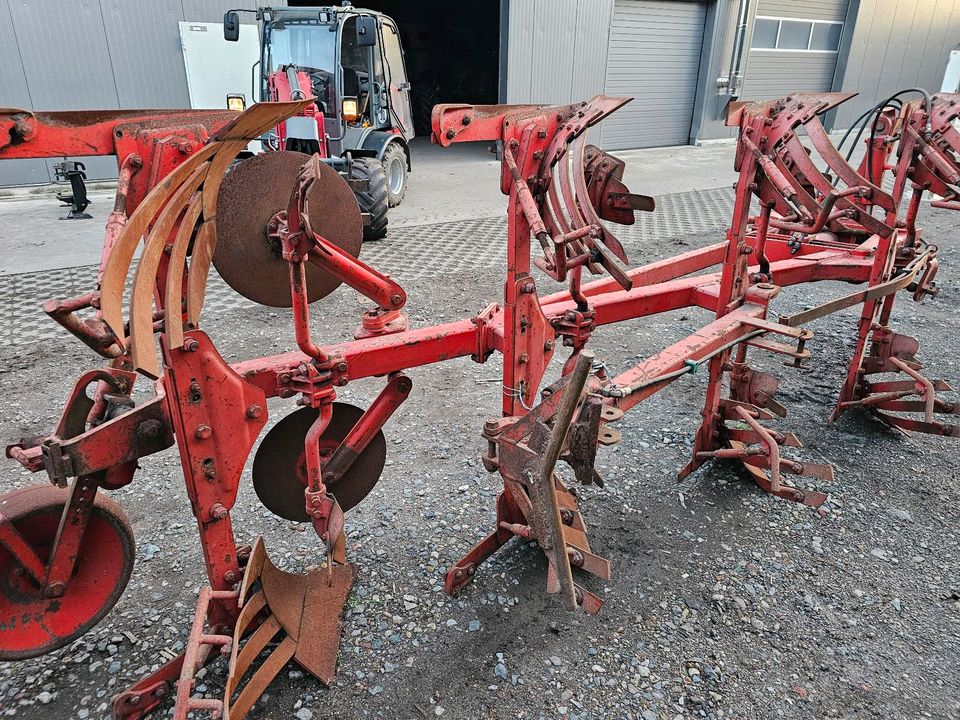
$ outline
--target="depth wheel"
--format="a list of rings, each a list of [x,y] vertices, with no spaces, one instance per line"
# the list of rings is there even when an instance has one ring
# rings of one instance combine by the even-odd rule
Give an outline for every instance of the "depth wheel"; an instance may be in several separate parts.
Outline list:
[[[0,545],[0,660],[23,660],[45,654],[69,644],[95,626],[114,606],[128,583],[134,565],[135,545],[132,531],[124,513],[114,501],[97,494],[72,573],[62,597],[42,598],[39,587],[6,548]],[[68,490],[45,485],[36,485],[12,492],[0,498],[0,511],[45,562],[54,544],[64,506],[69,496]]]

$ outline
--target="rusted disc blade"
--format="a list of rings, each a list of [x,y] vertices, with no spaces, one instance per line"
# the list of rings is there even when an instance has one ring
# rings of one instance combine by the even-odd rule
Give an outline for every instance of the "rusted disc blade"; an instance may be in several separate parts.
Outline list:
[[[255,491],[263,504],[274,514],[292,521],[306,522],[310,519],[305,510],[304,492],[307,482],[304,448],[305,436],[319,413],[315,408],[302,408],[284,418],[265,435],[255,455],[252,472]],[[384,467],[386,455],[386,442],[381,430],[356,460],[340,481],[328,487],[344,511],[351,509],[364,499],[378,481]],[[330,456],[364,413],[360,408],[344,403],[333,403],[333,416],[320,441],[321,461]]]
[[[289,264],[281,257],[280,250],[267,236],[267,224],[278,211],[286,210],[301,168],[311,157],[301,152],[264,152],[240,163],[224,177],[217,201],[217,241],[212,263],[226,283],[243,296],[260,304],[275,307],[291,306]],[[362,219],[356,199],[349,185],[329,166],[321,164],[319,180],[312,186],[308,196],[311,228],[318,234],[356,257],[359,253],[363,229]],[[339,286],[340,281],[309,262],[306,267],[308,296],[310,303],[326,296]]]

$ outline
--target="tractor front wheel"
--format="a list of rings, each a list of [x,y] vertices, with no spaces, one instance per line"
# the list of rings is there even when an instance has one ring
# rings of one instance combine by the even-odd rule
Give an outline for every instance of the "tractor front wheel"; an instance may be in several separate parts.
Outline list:
[[[364,189],[354,189],[360,211],[369,214],[369,222],[364,224],[363,233],[364,241],[377,240],[386,236],[387,230],[389,202],[388,198],[389,190],[388,181],[383,164],[375,158],[355,158],[351,164],[351,178],[358,180],[368,180],[368,187]]]
[[[403,201],[407,188],[407,161],[406,154],[398,142],[393,142],[386,149],[383,155],[382,162],[387,179],[388,187],[388,202],[390,207],[396,207]]]

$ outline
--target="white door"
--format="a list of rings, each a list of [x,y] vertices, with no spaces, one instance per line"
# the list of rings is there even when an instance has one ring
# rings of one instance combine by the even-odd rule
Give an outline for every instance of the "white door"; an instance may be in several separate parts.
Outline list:
[[[259,38],[257,25],[241,23],[239,41],[233,42],[224,41],[222,23],[179,22],[179,27],[191,107],[195,109],[226,109],[227,94],[243,94],[247,107],[259,100],[259,72],[254,72],[253,66],[259,59]]]

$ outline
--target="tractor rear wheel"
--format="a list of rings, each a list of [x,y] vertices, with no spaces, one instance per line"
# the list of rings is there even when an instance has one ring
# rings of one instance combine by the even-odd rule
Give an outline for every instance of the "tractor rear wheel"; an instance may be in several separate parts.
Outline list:
[[[368,186],[366,190],[355,189],[356,198],[361,212],[370,214],[369,223],[364,225],[363,232],[364,241],[378,240],[386,236],[388,219],[387,214],[389,207],[388,195],[389,191],[387,176],[380,161],[375,158],[355,158],[351,164],[351,179],[368,180]]]
[[[387,179],[388,195],[388,203],[390,207],[398,206],[404,198],[407,188],[407,159],[406,154],[398,142],[392,142],[386,149],[382,158],[382,162]]]

